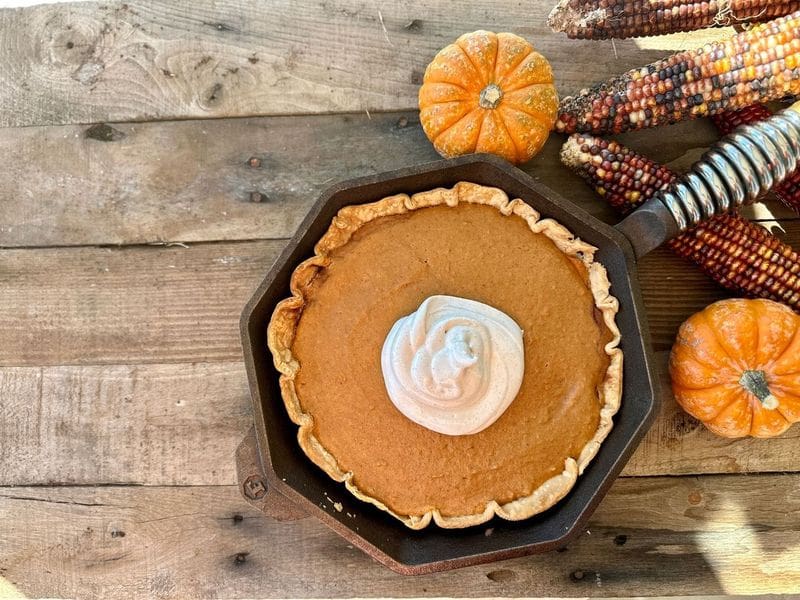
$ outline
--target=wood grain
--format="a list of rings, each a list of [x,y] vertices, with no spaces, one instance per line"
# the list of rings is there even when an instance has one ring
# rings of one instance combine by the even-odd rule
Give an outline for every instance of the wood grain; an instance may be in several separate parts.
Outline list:
[[[241,354],[237,320],[247,299],[269,269],[286,241],[277,240],[180,246],[139,246],[122,249],[92,247],[0,250],[0,330],[5,334],[0,349],[0,365],[29,366],[68,364],[118,364],[240,360]],[[639,273],[655,350],[668,350],[680,323],[695,311],[728,294],[695,268],[661,249],[640,262]],[[785,222],[788,242],[800,247],[800,221]]]
[[[7,250],[0,252],[0,325],[4,338],[0,348],[0,364],[20,366],[58,364],[118,364],[237,360],[241,358],[238,323],[242,308],[283,247],[283,241],[207,244],[189,247],[175,246],[143,246],[120,248],[72,248],[25,250]]]
[[[564,36],[550,32],[545,22],[551,3],[493,2],[491,9],[467,0],[439,3],[411,0],[402,3],[347,0],[312,2],[277,1],[268,3],[201,0],[188,4],[154,1],[61,4],[0,11],[0,44],[5,50],[0,73],[0,126],[53,124],[308,113],[401,110],[416,108],[418,88],[425,68],[437,51],[464,33],[478,29],[515,32],[530,39],[551,60],[562,95],[622,71],[651,62],[675,50],[696,46],[730,33],[731,29],[660,38],[648,41],[588,42],[568,41]]]
[[[313,519],[276,524],[245,505],[235,486],[175,488],[0,488],[0,576],[28,597],[139,598],[221,597],[226,598],[419,596],[611,596],[744,594],[794,592],[800,588],[800,500],[800,479],[790,475],[618,479],[581,536],[565,550],[444,573],[410,578],[394,574],[361,553]],[[764,489],[783,499],[780,511],[764,499]]]
[[[291,117],[106,125],[107,129],[79,126],[0,129],[0,151],[10,157],[8,168],[0,174],[0,245],[7,247],[106,244],[132,244],[156,242],[289,238],[323,188],[341,180],[439,159],[424,135],[414,113],[378,114],[370,119],[363,115]]]
[[[238,362],[217,363],[0,368],[0,476],[0,485],[69,484],[133,484],[164,485],[235,484],[234,451],[253,422],[250,396],[243,365]]]

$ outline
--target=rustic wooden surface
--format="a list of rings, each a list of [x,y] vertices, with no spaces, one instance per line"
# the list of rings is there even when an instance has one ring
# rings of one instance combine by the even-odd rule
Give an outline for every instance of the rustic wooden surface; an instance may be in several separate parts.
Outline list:
[[[237,327],[240,310],[324,186],[344,179],[437,159],[413,111],[419,77],[436,50],[465,32],[482,27],[525,34],[552,60],[562,93],[725,32],[622,42],[569,42],[544,28],[548,2],[334,2],[200,2],[71,3],[0,11],[0,157],[0,475],[0,597],[128,598],[354,596],[635,596],[793,593],[800,591],[798,428],[774,440],[729,441],[715,437],[679,409],[668,391],[667,355],[677,327],[688,315],[726,294],[692,267],[659,249],[638,267],[663,389],[663,408],[654,425],[581,537],[564,551],[409,580],[377,565],[312,519],[276,524],[247,507],[236,487],[233,452],[253,422]],[[711,124],[700,120],[659,131],[628,134],[621,141],[680,170],[688,166],[716,136]],[[524,170],[608,223],[617,218],[557,161],[560,140],[556,135]],[[800,218],[769,200],[747,213],[800,248]]]
[[[271,522],[242,503],[236,486],[47,488],[27,487],[0,489],[0,518],[16,525],[5,532],[0,575],[26,595],[104,599],[112,597],[250,597],[477,596],[640,596],[670,594],[698,595],[776,593],[800,589],[800,574],[795,547],[800,532],[800,487],[797,476],[782,474],[747,478],[732,476],[621,478],[595,513],[590,526],[564,551],[419,577],[403,577],[377,564],[312,518],[288,523]],[[784,499],[781,512],[764,499],[764,489]]]
[[[469,0],[381,2],[371,0],[273,1],[264,2],[196,0],[190,3],[156,2],[85,2],[0,12],[0,43],[8,57],[0,67],[0,125],[29,125],[184,118],[400,110],[416,108],[417,91],[424,69],[439,49],[463,33],[479,29],[512,31],[530,38],[554,63],[559,91],[567,94],[587,84],[587,76],[598,79],[658,58],[686,43],[686,36],[664,37],[644,44],[631,41],[598,44],[566,41],[549,31],[545,23],[550,1],[477,3]],[[693,39],[700,42],[720,36],[719,32],[697,34]]]

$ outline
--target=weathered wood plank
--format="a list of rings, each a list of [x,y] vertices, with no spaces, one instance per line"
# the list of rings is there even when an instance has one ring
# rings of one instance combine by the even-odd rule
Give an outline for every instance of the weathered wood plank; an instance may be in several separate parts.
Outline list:
[[[243,306],[284,245],[282,240],[242,243],[208,244],[187,248],[176,246],[143,246],[119,248],[73,248],[0,251],[0,328],[3,332],[3,342],[0,346],[0,365],[82,364],[114,364],[238,360],[242,357],[237,323]]]
[[[264,241],[196,245],[189,247],[138,246],[121,249],[91,247],[0,251],[0,330],[5,333],[0,349],[0,365],[109,364],[238,360],[241,355],[237,321],[243,305],[272,264],[285,241]],[[697,270],[662,249],[641,261],[639,271],[655,350],[670,348],[678,325],[692,313],[727,294]],[[788,242],[800,247],[800,221],[785,222]]]
[[[400,3],[357,0],[258,3],[204,0],[186,4],[158,1],[62,4],[0,11],[0,45],[6,50],[0,70],[0,126],[33,125],[181,118],[414,109],[417,104],[417,90],[425,67],[438,50],[461,34],[478,29],[515,32],[528,38],[552,61],[560,93],[573,93],[585,85],[664,56],[676,49],[696,46],[730,33],[731,29],[670,36],[648,41],[588,42],[571,41],[550,31],[545,22],[551,3],[493,2],[491,9],[467,0],[434,3],[416,0]]]
[[[290,237],[323,187],[345,179],[428,162],[439,158],[425,137],[415,112],[393,113],[283,117],[84,126],[0,128],[0,154],[6,158],[0,176],[0,247],[125,244],[171,241],[192,242]],[[673,126],[667,139],[649,132],[635,132],[621,138],[642,153],[684,169],[717,137],[707,120]],[[560,164],[558,153],[564,136],[553,136],[542,153],[522,168],[576,204],[610,223],[618,219],[581,181]],[[798,217],[780,204],[772,201],[768,207],[779,220]]]
[[[71,484],[127,484],[170,485],[235,484],[234,451],[252,424],[251,402],[243,365],[239,362],[191,364],[0,368],[0,485]]]
[[[254,598],[285,597],[464,596],[611,596],[744,594],[796,592],[800,587],[800,519],[800,475],[763,475],[744,477],[619,479],[593,517],[587,529],[565,552],[528,557],[446,573],[411,578],[399,576],[377,564],[311,518],[292,523],[274,523],[248,507],[239,496],[236,486],[175,488],[0,488],[0,579],[30,597],[130,598],[135,597],[183,598],[187,597]],[[764,489],[782,500],[781,511],[763,499]]]
[[[235,483],[234,452],[253,422],[244,366],[239,362],[220,363],[31,367],[0,367],[0,486],[31,485],[103,485],[107,484],[176,485],[229,485]],[[769,440],[727,440],[713,435],[679,408],[669,391],[666,351],[657,355],[662,385],[663,410],[622,474],[632,476],[755,472],[797,472],[796,451],[800,427],[791,428],[785,435]]]
[[[10,157],[8,167],[0,175],[0,247],[145,243],[157,241],[196,241],[289,238],[323,188],[341,180],[437,159],[437,155],[425,137],[414,113],[376,114],[370,120],[363,114],[339,116],[292,117],[130,124],[116,124],[106,129],[79,126],[0,129],[0,154]],[[408,126],[398,127],[398,120],[405,119]]]

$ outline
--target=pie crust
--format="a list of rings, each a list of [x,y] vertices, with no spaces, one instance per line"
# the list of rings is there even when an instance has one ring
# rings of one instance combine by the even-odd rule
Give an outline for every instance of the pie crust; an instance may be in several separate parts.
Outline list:
[[[280,373],[280,388],[290,419],[299,426],[298,442],[307,456],[333,479],[344,484],[353,495],[391,514],[413,530],[423,529],[433,520],[441,528],[461,528],[484,523],[496,515],[509,520],[522,520],[547,510],[566,495],[597,452],[613,426],[613,416],[620,407],[623,355],[619,347],[620,333],[615,322],[619,302],[610,293],[610,285],[605,268],[593,259],[596,248],[573,236],[564,226],[552,219],[540,219],[539,213],[520,199],[510,200],[502,190],[461,181],[449,190],[441,188],[412,195],[398,194],[369,204],[353,205],[342,208],[315,247],[315,255],[298,265],[290,278],[291,297],[278,303],[268,326],[268,345],[273,355],[275,367]],[[373,220],[436,206],[456,207],[459,203],[486,205],[496,208],[502,215],[516,215],[524,219],[531,231],[548,237],[561,252],[580,261],[585,267],[590,291],[611,338],[602,349],[608,357],[608,368],[597,390],[601,408],[598,427],[576,458],[565,456],[563,471],[547,480],[530,494],[502,503],[492,500],[478,513],[459,515],[443,515],[438,508],[417,515],[399,514],[359,488],[353,480],[354,473],[343,471],[336,459],[322,444],[313,432],[313,416],[304,411],[294,382],[302,366],[291,352],[296,333],[307,299],[307,292],[315,277],[331,263],[330,254],[348,243],[358,229]]]

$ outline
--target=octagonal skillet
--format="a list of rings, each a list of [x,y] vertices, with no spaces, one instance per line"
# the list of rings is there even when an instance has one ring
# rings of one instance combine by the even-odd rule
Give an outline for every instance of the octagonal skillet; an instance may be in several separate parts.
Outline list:
[[[241,489],[248,501],[269,516],[281,520],[314,516],[375,559],[402,574],[421,574],[560,548],[581,529],[631,455],[658,411],[658,385],[636,271],[636,259],[702,218],[728,208],[728,200],[739,204],[770,183],[779,165],[752,149],[763,161],[745,155],[734,157],[747,167],[742,171],[733,160],[723,164],[713,150],[704,157],[714,166],[701,182],[695,173],[671,191],[653,199],[613,228],[602,222],[499,158],[482,155],[462,157],[340,183],[323,193],[242,313],[241,324],[244,352],[255,414],[254,428],[236,452]],[[421,531],[411,531],[395,518],[359,500],[312,463],[301,450],[296,440],[297,428],[288,417],[278,388],[278,378],[266,340],[266,328],[276,303],[289,296],[289,279],[296,265],[313,254],[313,248],[341,206],[370,202],[398,193],[411,194],[439,187],[450,187],[461,180],[503,189],[510,198],[521,198],[544,216],[556,219],[577,236],[599,248],[595,257],[605,266],[620,308],[617,318],[625,360],[622,401],[609,436],[569,494],[550,510],[521,522],[511,522],[496,518],[486,524],[458,530],[445,530],[432,525]],[[784,159],[793,167],[800,152],[800,142],[793,143]],[[800,141],[800,115],[792,125]],[[716,185],[725,193],[714,195]]]

